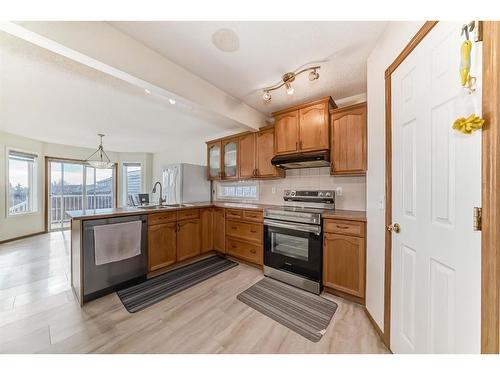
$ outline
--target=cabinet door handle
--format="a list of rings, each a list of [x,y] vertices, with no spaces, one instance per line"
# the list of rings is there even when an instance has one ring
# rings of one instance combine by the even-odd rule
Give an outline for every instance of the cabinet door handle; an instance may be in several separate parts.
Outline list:
[[[256,250],[255,249],[251,249],[250,252],[250,253],[255,254],[256,254]]]
[[[257,231],[255,230],[250,230],[251,233],[257,233]]]
[[[238,228],[233,226],[232,225],[231,229],[236,230]]]
[[[178,222],[177,227],[177,232],[181,231],[180,230],[180,226],[181,226]]]
[[[303,143],[301,140],[299,143],[300,149],[304,148],[303,147]]]
[[[299,145],[297,141],[296,144],[296,149],[299,149]]]
[[[350,229],[348,228],[350,227],[346,226],[337,225],[337,228],[342,229]]]

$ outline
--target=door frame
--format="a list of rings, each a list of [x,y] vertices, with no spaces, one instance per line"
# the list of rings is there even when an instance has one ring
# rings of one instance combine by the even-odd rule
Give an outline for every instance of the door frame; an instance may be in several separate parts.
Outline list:
[[[488,21],[482,21],[483,33],[483,80],[482,113],[483,117],[486,121],[482,131],[482,198],[481,267],[481,353],[499,353],[500,337],[500,254],[499,244],[500,240],[500,232],[497,228],[500,223],[500,158],[498,154],[500,150],[500,62],[500,27],[500,22]],[[385,123],[386,127],[385,148],[385,228],[392,223],[392,163],[391,80],[392,74],[397,68],[434,27],[439,21],[427,21],[419,30],[393,62],[385,71]],[[390,349],[391,300],[392,235],[386,229],[385,234],[384,308],[383,340],[386,346]]]
[[[44,191],[43,195],[44,199],[44,232],[48,234],[50,230],[49,227],[48,213],[49,203],[49,183],[50,179],[49,172],[49,165],[50,161],[82,163],[85,167],[85,161],[80,159],[66,158],[57,157],[45,156],[44,165]],[[118,175],[118,163],[114,163],[114,174],[115,178],[113,192],[114,194],[113,203],[115,207],[117,207],[118,201],[118,182],[119,184]]]

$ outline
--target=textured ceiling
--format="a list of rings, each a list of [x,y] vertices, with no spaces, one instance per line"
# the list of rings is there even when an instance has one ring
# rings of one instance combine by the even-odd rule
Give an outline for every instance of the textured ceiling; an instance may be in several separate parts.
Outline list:
[[[177,148],[183,139],[203,141],[217,135],[235,131],[239,128],[233,123],[223,118],[210,118],[208,114],[198,112],[191,108],[183,107],[178,103],[171,105],[166,98],[146,95],[142,89],[7,34],[0,32],[0,130],[43,141],[76,146],[95,148],[98,140],[96,133],[106,133],[105,144],[106,150],[137,152],[153,152]]]
[[[324,22],[179,22],[160,21],[156,22],[111,22],[110,24],[180,65],[265,114],[311,98],[329,95],[336,99],[366,92],[366,61],[368,56],[386,25],[386,22],[342,22],[338,21]],[[282,74],[309,62],[326,61],[321,63],[320,80],[311,83],[305,73],[294,81],[295,92],[294,96],[288,96],[283,89],[272,92],[273,100],[269,103],[263,103],[261,88],[275,83],[280,80]],[[239,37],[239,49],[234,52],[224,52],[216,48],[212,42],[212,36],[215,31],[222,28],[233,30]]]

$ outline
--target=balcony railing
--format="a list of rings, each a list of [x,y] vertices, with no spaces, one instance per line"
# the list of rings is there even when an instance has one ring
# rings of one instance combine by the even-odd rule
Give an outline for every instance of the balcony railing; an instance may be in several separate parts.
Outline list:
[[[69,218],[65,211],[88,209],[94,209],[109,208],[113,207],[113,194],[98,194],[96,195],[90,195],[85,197],[81,195],[51,195],[50,214],[50,221],[51,225],[57,224],[61,224],[61,222],[69,222]],[[63,215],[62,208],[64,206],[64,213]]]
[[[15,214],[19,213],[26,212],[28,208],[28,200],[26,200],[24,201],[19,203],[9,208],[9,214]]]

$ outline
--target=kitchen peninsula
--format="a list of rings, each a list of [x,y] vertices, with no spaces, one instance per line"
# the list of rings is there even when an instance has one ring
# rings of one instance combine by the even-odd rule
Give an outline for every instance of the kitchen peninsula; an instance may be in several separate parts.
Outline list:
[[[259,204],[214,202],[202,202],[174,206],[127,207],[107,209],[68,211],[71,218],[71,284],[80,304],[144,279],[217,252],[231,256],[251,265],[263,267],[263,209],[280,207],[278,206]],[[142,246],[142,255],[98,266],[95,265],[93,227],[138,221],[139,220],[142,224],[141,236]],[[365,224],[366,219],[364,211],[330,210],[324,213],[325,220],[335,219]]]

